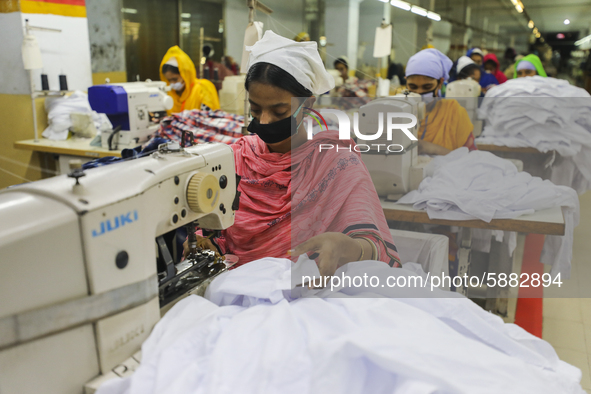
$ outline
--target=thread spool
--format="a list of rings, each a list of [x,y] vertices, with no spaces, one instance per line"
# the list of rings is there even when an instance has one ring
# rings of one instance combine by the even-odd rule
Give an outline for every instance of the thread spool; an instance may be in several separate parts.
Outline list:
[[[45,74],[41,74],[41,86],[42,86],[41,90],[44,91],[48,91],[49,89],[48,76]]]
[[[67,80],[66,75],[59,75],[59,79],[60,91],[67,91],[68,89]]]

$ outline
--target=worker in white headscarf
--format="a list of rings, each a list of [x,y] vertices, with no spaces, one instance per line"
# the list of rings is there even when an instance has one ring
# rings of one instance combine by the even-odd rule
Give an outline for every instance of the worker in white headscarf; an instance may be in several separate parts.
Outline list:
[[[477,65],[482,66],[484,61],[484,54],[482,50],[480,48],[474,47],[467,51],[466,56],[472,59]]]
[[[332,275],[338,267],[351,261],[376,260],[398,266],[399,260],[380,203],[370,176],[351,140],[339,140],[338,131],[322,131],[309,140],[304,125],[304,111],[311,111],[316,96],[334,88],[334,79],[326,70],[314,42],[297,42],[267,31],[261,40],[246,49],[249,53],[248,68],[245,85],[248,95],[253,119],[247,129],[254,135],[245,136],[232,146],[237,173],[242,179],[238,188],[240,194],[240,209],[235,212],[235,224],[222,232],[222,236],[214,240],[221,254],[231,253],[239,257],[239,265],[265,257],[279,257],[298,256],[304,253],[317,254],[317,262],[321,275]]]
[[[460,147],[465,146],[472,150],[477,149],[474,143],[473,126],[467,112],[456,100],[437,99],[443,96],[441,90],[444,83],[449,77],[449,72],[452,66],[452,61],[445,55],[436,49],[432,48],[420,51],[409,59],[406,69],[407,89],[421,95],[426,103],[428,112],[425,120],[421,125],[419,131],[419,152],[423,154],[436,155],[444,155]]]
[[[461,80],[470,78],[476,82],[480,82],[481,73],[481,69],[472,59],[467,56],[462,56],[458,59],[456,68],[457,80]]]

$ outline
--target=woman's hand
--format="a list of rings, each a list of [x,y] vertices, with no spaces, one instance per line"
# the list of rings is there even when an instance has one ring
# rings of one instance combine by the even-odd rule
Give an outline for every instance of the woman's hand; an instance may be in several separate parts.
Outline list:
[[[425,155],[445,155],[452,151],[446,148],[428,141],[420,140],[418,142],[418,153]]]
[[[296,247],[291,252],[292,255],[298,256],[302,254],[311,252],[319,254],[316,260],[319,270],[321,276],[332,276],[338,268],[347,263],[359,260],[362,255],[370,259],[372,252],[372,247],[366,239],[352,238],[344,234],[335,232],[328,232],[313,237]]]
[[[213,251],[217,254],[219,255],[220,254],[218,250],[215,246],[211,241],[210,239],[197,235],[196,234],[197,242],[197,247],[204,249],[209,249]],[[186,259],[190,252],[188,240],[186,240],[183,244],[183,257]]]

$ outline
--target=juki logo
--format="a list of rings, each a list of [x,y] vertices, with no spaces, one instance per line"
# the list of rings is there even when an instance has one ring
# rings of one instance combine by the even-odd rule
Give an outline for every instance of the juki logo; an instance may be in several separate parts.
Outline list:
[[[105,220],[100,223],[100,231],[92,230],[92,237],[96,237],[115,230],[127,224],[130,224],[138,220],[138,214],[137,209],[118,216],[112,219]]]

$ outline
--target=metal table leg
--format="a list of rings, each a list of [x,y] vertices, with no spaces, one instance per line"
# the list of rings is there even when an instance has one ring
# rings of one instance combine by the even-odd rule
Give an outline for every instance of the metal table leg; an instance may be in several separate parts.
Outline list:
[[[470,228],[461,227],[458,235],[459,239],[458,262],[458,276],[463,278],[464,274],[469,275],[470,262],[471,258],[471,254],[472,232]],[[462,283],[462,286],[458,287],[455,291],[467,296],[467,287],[464,285],[467,283]]]

